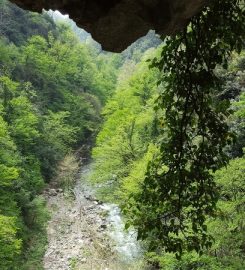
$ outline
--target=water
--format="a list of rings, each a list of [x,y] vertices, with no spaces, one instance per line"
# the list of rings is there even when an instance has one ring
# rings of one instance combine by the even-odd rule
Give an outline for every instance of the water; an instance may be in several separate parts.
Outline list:
[[[142,251],[139,243],[137,240],[137,236],[136,232],[132,229],[125,231],[124,227],[125,227],[120,211],[120,209],[117,205],[113,204],[104,204],[100,206],[102,209],[107,211],[108,215],[107,220],[111,227],[111,229],[108,233],[111,238],[115,244],[114,248],[117,252],[121,259],[126,262],[132,262],[141,257]]]
[[[121,262],[127,264],[127,265],[134,264],[134,262],[139,261],[142,257],[143,252],[139,242],[137,240],[137,233],[133,229],[125,230],[125,224],[122,217],[120,209],[116,204],[105,203],[98,205],[101,209],[107,212],[107,216],[106,221],[108,229],[107,228],[107,233],[112,241],[114,246],[113,247]],[[86,194],[88,196],[96,197],[96,188],[92,188],[88,181],[91,171],[92,167],[90,162],[90,164],[86,165],[81,168],[81,175],[82,181],[78,187],[79,192],[81,197]]]

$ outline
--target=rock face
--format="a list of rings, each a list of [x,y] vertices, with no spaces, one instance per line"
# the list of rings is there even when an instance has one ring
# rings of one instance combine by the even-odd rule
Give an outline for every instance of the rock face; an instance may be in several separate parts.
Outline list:
[[[77,24],[80,27],[91,33],[94,39],[100,43],[104,49],[109,51],[120,52],[140,37],[144,35],[151,29],[155,30],[160,34],[172,34],[181,29],[187,23],[189,19],[199,11],[208,0],[105,0],[18,0],[10,0],[19,6],[25,9],[40,12],[44,9],[58,10],[64,14],[68,14]]]

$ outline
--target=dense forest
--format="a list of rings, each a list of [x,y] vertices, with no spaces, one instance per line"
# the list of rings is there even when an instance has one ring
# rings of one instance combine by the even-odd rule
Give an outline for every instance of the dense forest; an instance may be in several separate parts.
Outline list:
[[[167,120],[162,116],[167,108],[157,108],[157,99],[165,90],[167,85],[164,81],[160,83],[161,73],[157,67],[149,67],[150,63],[161,56],[163,44],[152,30],[119,55],[102,51],[100,45],[93,41],[90,35],[77,27],[72,21],[51,11],[38,14],[24,11],[4,0],[0,0],[0,189],[0,269],[6,270],[19,269],[43,269],[41,265],[46,243],[46,228],[49,217],[42,191],[56,176],[58,167],[66,155],[78,149],[84,144],[92,145],[93,171],[90,181],[96,188],[98,197],[101,201],[119,204],[122,208],[127,228],[132,224],[141,227],[141,221],[135,218],[141,214],[136,199],[144,187],[143,183],[149,167],[149,161],[160,156],[161,146],[168,137],[162,135],[167,126]],[[245,224],[244,207],[245,161],[244,157],[245,137],[245,50],[238,54],[234,51],[229,58],[227,69],[220,65],[214,69],[223,87],[213,90],[213,99],[216,103],[221,102],[222,106],[231,105],[225,119],[230,131],[236,135],[236,140],[221,150],[229,157],[229,164],[212,173],[219,192],[216,215],[208,218],[205,225],[210,233],[213,244],[209,246],[200,254],[199,250],[184,250],[181,258],[161,247],[153,232],[142,244],[145,250],[144,259],[148,269],[182,270],[207,269],[242,270],[245,266]],[[146,206],[145,213],[154,216],[154,212],[149,214]],[[157,247],[152,247],[152,242],[157,243]],[[161,171],[167,170],[163,165]]]
[[[142,183],[149,162],[154,155],[158,155],[159,150],[155,143],[162,139],[159,135],[159,126],[156,119],[156,113],[153,109],[155,98],[164,86],[156,87],[156,81],[159,76],[159,71],[151,69],[149,73],[147,62],[144,60],[158,53],[156,49],[146,53],[141,62],[132,67],[132,75],[122,81],[118,80],[118,84],[115,93],[103,109],[104,123],[96,139],[96,145],[93,150],[94,164],[94,171],[91,181],[100,185],[98,195],[104,199],[121,204],[128,219],[134,218],[134,214],[126,209],[125,205],[130,201],[134,202],[132,195],[137,194],[142,187]],[[207,223],[208,229],[215,240],[215,244],[200,257],[196,252],[185,252],[181,260],[177,260],[173,254],[166,253],[162,250],[146,253],[147,258],[151,264],[167,270],[174,269],[244,269],[244,171],[245,167],[243,151],[244,147],[244,119],[245,115],[244,106],[244,78],[243,53],[239,57],[235,53],[230,61],[229,69],[226,73],[223,69],[217,71],[224,82],[224,87],[221,92],[217,92],[216,98],[224,100],[230,99],[232,111],[227,120],[231,129],[237,133],[237,141],[225,150],[231,159],[229,165],[217,171],[214,176],[220,191],[221,196],[218,202],[218,212],[216,218],[210,218]],[[164,122],[159,124],[164,125]]]
[[[116,82],[116,68],[119,63],[119,57],[100,53],[96,47],[79,41],[79,37],[72,31],[68,24],[55,24],[51,17],[46,13],[40,15],[24,11],[5,1],[0,1],[1,22],[0,59],[0,126],[1,145],[0,156],[1,161],[0,180],[1,189],[0,194],[0,269],[19,269],[20,262],[31,256],[31,249],[35,250],[33,256],[39,256],[39,246],[45,245],[45,240],[41,238],[45,231],[45,225],[48,215],[44,207],[45,203],[43,198],[40,194],[45,185],[55,175],[57,165],[69,151],[76,148],[89,141],[97,128],[100,121],[100,110],[106,99],[110,96]],[[38,240],[43,242],[33,246]]]

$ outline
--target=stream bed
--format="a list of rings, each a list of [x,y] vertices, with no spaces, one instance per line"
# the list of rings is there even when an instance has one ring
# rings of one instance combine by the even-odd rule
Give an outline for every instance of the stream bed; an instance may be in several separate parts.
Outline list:
[[[87,182],[88,177],[91,172],[91,164],[82,166],[82,167],[73,190],[74,196],[69,196],[61,190],[49,189],[45,195],[48,207],[51,213],[51,218],[49,222],[47,230],[48,236],[48,243],[45,255],[43,260],[44,270],[128,270],[143,270],[144,268],[140,260],[142,256],[142,251],[140,246],[136,239],[136,233],[132,230],[124,231],[124,223],[118,206],[114,204],[102,203],[96,200],[93,189]]]
[[[125,225],[121,216],[119,207],[117,205],[113,204],[104,204],[100,207],[108,212],[108,216],[107,220],[110,225],[111,229],[108,233],[112,240],[114,241],[115,245],[115,249],[117,252],[121,260],[127,262],[132,262],[140,258],[142,254],[142,251],[140,246],[138,242],[137,241],[137,237],[136,232],[131,229],[132,230],[126,231],[124,229],[124,225]]]

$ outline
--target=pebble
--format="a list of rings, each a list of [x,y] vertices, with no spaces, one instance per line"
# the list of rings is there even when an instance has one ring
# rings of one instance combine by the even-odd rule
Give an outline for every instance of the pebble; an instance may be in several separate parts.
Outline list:
[[[45,190],[45,195],[49,209],[52,213],[52,217],[47,228],[48,232],[48,245],[44,259],[44,270],[70,270],[69,266],[72,259],[76,259],[80,263],[90,265],[91,256],[95,256],[91,248],[94,242],[98,243],[102,248],[106,246],[106,228],[107,230],[106,218],[101,216],[103,212],[100,206],[102,202],[100,202],[87,193],[83,196],[83,191],[80,192],[81,200],[79,201],[66,200],[62,189],[54,189],[53,188]],[[95,261],[101,258],[94,257]],[[80,215],[80,209],[82,210]]]

